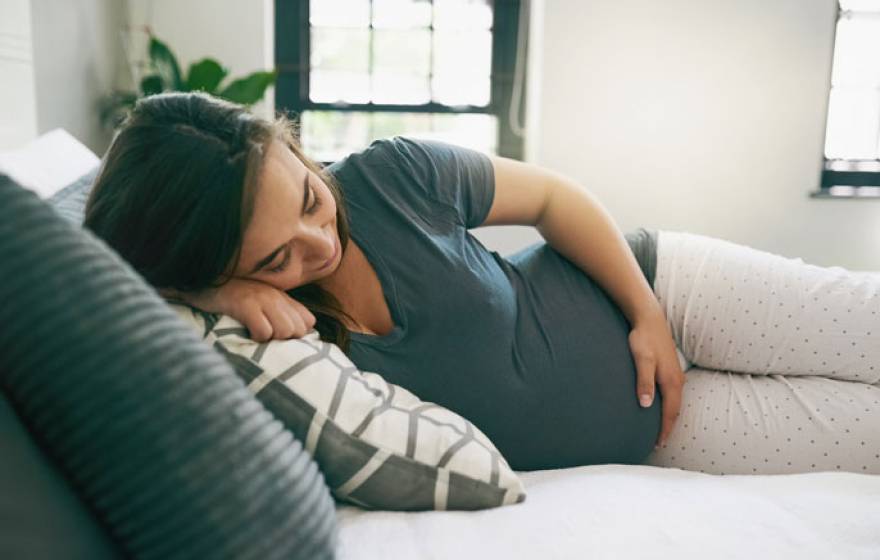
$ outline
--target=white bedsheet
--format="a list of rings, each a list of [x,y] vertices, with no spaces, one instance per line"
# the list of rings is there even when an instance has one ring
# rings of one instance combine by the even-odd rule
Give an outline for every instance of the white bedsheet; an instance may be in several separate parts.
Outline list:
[[[677,559],[768,558],[880,560],[880,476],[839,472],[752,476],[736,475],[719,476],[661,467],[611,464],[521,474],[529,497],[522,504],[475,512],[423,512],[411,513],[368,511],[349,506],[338,506],[340,544],[338,555],[339,560],[494,559],[623,559],[662,558]]]

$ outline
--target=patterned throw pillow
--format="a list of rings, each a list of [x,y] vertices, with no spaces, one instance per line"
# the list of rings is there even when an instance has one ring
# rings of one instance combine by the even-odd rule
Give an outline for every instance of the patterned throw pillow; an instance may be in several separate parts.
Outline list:
[[[261,343],[248,339],[246,327],[230,317],[206,313],[183,305],[172,304],[173,309],[231,362],[248,387],[302,442],[318,463],[335,498],[371,509],[400,510],[472,510],[522,502],[526,498],[521,481],[489,439],[466,419],[438,405],[422,401],[404,388],[386,382],[379,374],[359,371],[337,345],[321,341],[314,329],[301,339],[277,340]]]

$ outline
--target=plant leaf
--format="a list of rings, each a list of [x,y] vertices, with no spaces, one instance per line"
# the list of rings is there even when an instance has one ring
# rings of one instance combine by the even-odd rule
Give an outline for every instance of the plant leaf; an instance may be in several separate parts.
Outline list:
[[[178,64],[176,58],[168,46],[151,34],[150,38],[149,51],[150,59],[156,71],[162,82],[163,90],[168,89],[175,91],[182,91],[183,85]]]
[[[214,93],[222,80],[228,75],[228,70],[215,60],[210,58],[206,58],[190,65],[186,82],[186,87],[187,91],[193,91],[200,90],[210,93]]]
[[[163,82],[159,75],[152,74],[143,78],[141,82],[141,90],[144,96],[145,96],[163,92]]]
[[[261,71],[255,72],[245,77],[233,81],[220,92],[219,96],[234,102],[240,103],[246,105],[251,105],[259,101],[264,95],[267,88],[274,83],[277,77],[277,69],[269,72]]]

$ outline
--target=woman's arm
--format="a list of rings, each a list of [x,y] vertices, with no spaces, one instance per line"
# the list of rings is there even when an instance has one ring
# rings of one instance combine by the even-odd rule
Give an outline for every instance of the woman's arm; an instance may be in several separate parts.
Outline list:
[[[584,188],[570,179],[546,169],[505,158],[492,157],[495,174],[495,197],[487,218],[482,225],[530,225],[536,227],[548,244],[579,267],[607,291],[633,325],[643,318],[662,315],[662,311],[623,235],[601,203]]]
[[[492,157],[495,176],[495,196],[489,214],[482,225],[534,225],[552,248],[579,267],[605,290],[619,306],[632,327],[629,341],[637,371],[637,396],[645,407],[653,403],[655,381],[660,384],[663,394],[662,425],[658,445],[665,442],[679,414],[682,389],[685,379],[676,355],[674,342],[663,311],[620,230],[600,202],[584,188],[568,178],[539,167],[505,158]]]
[[[250,338],[258,342],[264,342],[274,339],[302,338],[316,325],[316,318],[304,305],[292,298],[285,292],[265,283],[255,280],[239,278],[233,278],[218,288],[207,288],[199,292],[184,292],[167,288],[158,289],[158,293],[171,303],[181,302],[211,313],[218,313],[229,316],[243,324],[249,331]]]

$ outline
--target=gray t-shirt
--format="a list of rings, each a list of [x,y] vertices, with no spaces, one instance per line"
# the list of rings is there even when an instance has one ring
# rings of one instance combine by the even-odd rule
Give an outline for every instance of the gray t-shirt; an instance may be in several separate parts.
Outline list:
[[[651,407],[643,410],[637,403],[635,367],[628,344],[629,325],[624,315],[599,285],[543,241],[506,257],[488,249],[467,231],[485,221],[495,195],[492,162],[482,153],[439,142],[398,137],[378,142],[327,167],[341,185],[350,219],[351,234],[375,269],[396,327],[384,337],[353,332],[349,356],[359,368],[377,373],[426,400],[445,406],[471,420],[491,438],[515,470],[529,470],[603,463],[640,463],[652,450],[660,429],[660,392]],[[643,230],[627,236],[650,283],[656,244],[654,232]]]

